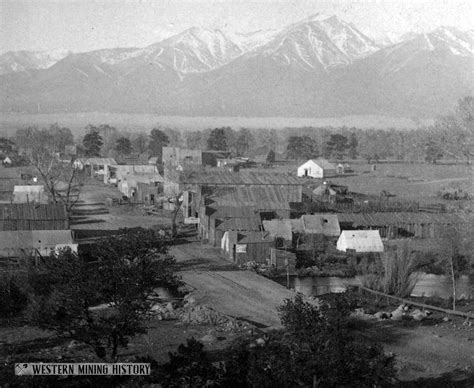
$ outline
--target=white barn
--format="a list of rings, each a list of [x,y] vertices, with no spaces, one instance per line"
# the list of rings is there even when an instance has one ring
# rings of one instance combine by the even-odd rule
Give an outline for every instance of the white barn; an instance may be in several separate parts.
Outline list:
[[[341,232],[341,234],[337,242],[337,250],[346,252],[348,250],[353,250],[357,252],[365,253],[372,252],[384,252],[384,246],[382,241],[378,230],[346,230]]]
[[[325,159],[311,159],[306,162],[298,167],[297,174],[298,177],[304,177],[323,178],[328,176],[332,176],[336,174],[336,167]]]

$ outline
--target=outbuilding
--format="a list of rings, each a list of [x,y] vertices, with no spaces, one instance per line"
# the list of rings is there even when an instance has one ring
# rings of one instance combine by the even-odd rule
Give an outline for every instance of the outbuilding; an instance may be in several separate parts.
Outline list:
[[[341,233],[336,246],[338,250],[346,252],[350,250],[360,253],[379,252],[384,252],[384,246],[378,230],[346,230]]]
[[[298,177],[302,177],[323,178],[336,175],[336,167],[328,161],[324,159],[311,159],[306,162],[298,167],[297,174]]]

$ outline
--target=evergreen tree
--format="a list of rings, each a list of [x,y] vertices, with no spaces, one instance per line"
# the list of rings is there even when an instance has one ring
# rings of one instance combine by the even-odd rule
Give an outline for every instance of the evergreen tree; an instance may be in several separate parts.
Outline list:
[[[210,134],[207,142],[208,148],[209,150],[213,150],[224,151],[228,150],[228,146],[226,138],[225,129],[226,128],[215,128]]]
[[[83,145],[85,149],[86,156],[100,156],[100,151],[103,144],[102,136],[96,131],[94,130],[84,136],[83,141]]]

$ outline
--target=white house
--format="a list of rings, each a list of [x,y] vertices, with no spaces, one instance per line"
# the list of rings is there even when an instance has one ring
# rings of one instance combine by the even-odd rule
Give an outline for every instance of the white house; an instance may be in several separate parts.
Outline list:
[[[332,176],[336,174],[336,167],[325,159],[311,159],[298,167],[297,174],[298,177],[304,177],[323,178],[328,176]]]
[[[382,241],[378,230],[344,230],[341,234],[337,242],[337,250],[346,252],[348,250],[353,250],[357,252],[384,252],[384,246]]]

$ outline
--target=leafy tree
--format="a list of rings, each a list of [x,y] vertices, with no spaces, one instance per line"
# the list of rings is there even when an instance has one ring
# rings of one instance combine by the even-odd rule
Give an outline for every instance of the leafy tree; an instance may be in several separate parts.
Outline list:
[[[170,143],[168,136],[161,130],[157,128],[153,128],[150,134],[150,136],[149,149],[153,156],[157,156],[160,161],[162,160],[162,148],[166,146]]]
[[[184,135],[186,139],[186,147],[190,149],[204,149],[205,147],[205,137],[204,137],[202,132],[200,131],[189,131],[184,133]]]
[[[317,145],[313,139],[308,136],[291,136],[288,138],[287,149],[287,158],[295,160],[296,159],[310,159],[318,156]]]
[[[357,137],[355,133],[351,133],[348,147],[349,151],[348,155],[350,159],[356,159],[358,155],[358,142]]]
[[[471,164],[471,159],[474,155],[474,98],[471,96],[459,100],[454,114],[441,117],[435,122],[435,129],[443,139],[442,143],[444,152],[456,158],[459,156],[465,158],[467,164]]]
[[[348,143],[347,137],[340,134],[332,134],[326,144],[327,149],[329,154],[332,156],[336,156],[336,158],[341,159],[344,157],[345,153],[349,147],[347,143]]]
[[[207,145],[209,150],[213,150],[224,151],[228,150],[227,138],[226,137],[225,128],[216,128],[211,131],[207,141]]]
[[[132,149],[132,145],[131,141],[127,138],[126,137],[122,137],[117,140],[115,150],[121,154],[125,155],[129,155],[131,153]]]
[[[101,135],[100,135],[98,131],[94,130],[92,130],[92,131],[86,134],[83,139],[83,145],[85,150],[86,156],[98,157],[100,154],[101,148],[103,144],[103,140]]]
[[[74,144],[74,138],[70,129],[66,127],[61,127],[57,124],[54,124],[49,127],[49,130],[46,130],[52,138],[54,138],[56,146],[58,152],[64,152],[66,145],[70,145]]]
[[[242,156],[247,154],[255,143],[255,139],[250,130],[246,128],[243,128],[239,131],[238,136],[236,142],[236,152],[238,156]]]
[[[425,160],[430,163],[436,164],[436,163],[439,159],[443,157],[443,150],[441,144],[436,140],[432,138],[431,137],[426,144],[425,153]]]
[[[275,162],[275,152],[272,150],[270,150],[267,155],[266,159],[266,163],[271,164]]]
[[[68,249],[44,259],[45,272],[31,274],[32,293],[28,314],[32,322],[43,328],[53,330],[62,335],[69,335],[72,339],[88,345],[94,350],[97,356],[105,360],[115,361],[119,347],[126,347],[131,337],[139,333],[147,332],[145,324],[153,303],[149,297],[156,287],[179,287],[180,281],[173,271],[174,260],[167,253],[167,241],[155,231],[140,229],[138,230],[125,230],[123,234],[102,240],[91,248],[91,252],[81,252],[77,255]],[[97,309],[91,308],[101,303],[106,303],[106,309]]]
[[[147,150],[147,136],[141,133],[140,133],[132,140],[132,144],[133,148],[136,152],[143,153]]]
[[[266,387],[322,386],[327,387],[354,386],[381,386],[393,384],[396,373],[393,356],[386,356],[380,346],[355,339],[349,332],[350,319],[349,313],[355,306],[345,294],[334,294],[319,301],[319,306],[304,302],[300,294],[293,300],[287,300],[279,309],[281,319],[284,329],[267,332],[262,338],[256,338],[236,344],[230,351],[223,365],[211,366],[206,355],[195,341],[188,342],[187,346],[181,347],[177,355],[172,355],[171,361],[160,369],[158,381],[166,381],[166,386],[201,385],[204,380],[211,386]]]
[[[162,386],[171,387],[182,387],[186,386],[193,387],[201,387],[208,386],[207,383],[211,381],[216,382],[220,380],[223,372],[221,368],[215,367],[209,359],[208,355],[204,350],[204,345],[193,338],[187,340],[187,345],[180,344],[176,353],[169,353],[170,360],[163,368],[158,368],[157,375],[153,376],[159,381]]]

